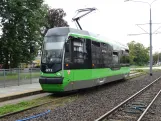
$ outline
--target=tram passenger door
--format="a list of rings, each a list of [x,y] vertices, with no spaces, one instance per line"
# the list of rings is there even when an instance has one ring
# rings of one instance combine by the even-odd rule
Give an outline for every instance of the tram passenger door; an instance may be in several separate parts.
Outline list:
[[[70,46],[72,46],[71,42],[71,38],[69,38],[67,42],[65,44],[65,49],[64,64],[64,77],[70,80],[73,80],[73,76],[72,65],[72,47]]]

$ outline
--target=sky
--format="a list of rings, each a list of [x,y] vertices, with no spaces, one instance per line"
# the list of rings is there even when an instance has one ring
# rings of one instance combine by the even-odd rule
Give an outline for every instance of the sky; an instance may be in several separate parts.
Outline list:
[[[104,36],[113,41],[116,41],[123,44],[127,44],[129,42],[133,40],[141,43],[146,47],[150,46],[150,41],[149,34],[135,35],[131,36],[128,35],[131,34],[136,34],[145,33],[145,31],[149,32],[149,23],[148,25],[150,18],[149,14],[150,9],[149,5],[145,3],[137,2],[132,1],[124,2],[124,0],[78,0],[80,1],[72,0],[44,0],[44,3],[48,4],[51,8],[63,8],[67,15],[64,19],[65,19],[72,28],[77,28],[76,24],[72,20],[72,19],[76,14],[76,10],[79,9],[83,8],[94,7],[98,9],[98,10],[80,19],[80,23],[83,29],[100,35]],[[152,32],[153,32],[158,29],[161,25],[161,14],[160,13],[161,9],[160,4],[161,6],[161,0],[155,0],[156,1],[151,5],[152,13],[152,23],[160,23],[160,24],[153,24],[152,27]],[[152,38],[152,42],[153,52],[161,52],[161,33],[160,34],[153,34]],[[137,24],[146,24],[139,27],[143,27],[144,31],[137,26]],[[140,0],[143,2],[147,2],[151,3],[153,0]],[[161,32],[161,27],[160,30],[159,28],[158,32]]]

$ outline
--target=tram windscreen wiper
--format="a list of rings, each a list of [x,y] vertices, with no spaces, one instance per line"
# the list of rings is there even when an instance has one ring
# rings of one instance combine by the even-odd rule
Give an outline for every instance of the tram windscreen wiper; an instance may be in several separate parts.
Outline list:
[[[47,52],[46,57],[46,62],[50,64],[53,63],[61,63],[62,55],[62,49],[57,49],[59,50],[46,50],[46,54]]]

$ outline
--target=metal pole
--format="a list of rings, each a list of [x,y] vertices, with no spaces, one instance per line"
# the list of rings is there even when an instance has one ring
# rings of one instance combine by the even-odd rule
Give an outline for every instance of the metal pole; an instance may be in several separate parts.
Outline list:
[[[158,66],[159,64],[159,52],[158,54]]]
[[[139,2],[143,3],[147,3],[149,5],[150,9],[150,24],[149,22],[150,30],[150,34],[149,32],[150,40],[150,58],[149,56],[150,64],[150,76],[154,75],[152,73],[153,60],[152,51],[152,25],[151,12],[151,5],[157,0],[153,0],[153,2],[151,2],[151,4],[147,2],[140,1],[126,0],[125,1],[125,2],[128,1]],[[157,28],[157,30],[158,30],[158,29]]]
[[[160,59],[158,57],[158,65],[160,65]],[[161,56],[159,55],[158,55],[159,57]],[[159,54],[160,54],[160,53],[159,52]]]
[[[32,64],[31,62],[30,69],[30,84],[32,84]]]
[[[20,84],[20,67],[19,65],[18,72],[18,87]]]
[[[76,21],[80,29],[81,31],[82,29],[82,28],[79,23],[77,19]]]
[[[153,62],[152,49],[152,26],[151,13],[151,5],[150,8],[150,76],[152,76],[152,70]]]
[[[6,73],[5,69],[1,69],[5,71],[2,72],[4,72],[4,89],[6,86],[6,76],[5,72]]]

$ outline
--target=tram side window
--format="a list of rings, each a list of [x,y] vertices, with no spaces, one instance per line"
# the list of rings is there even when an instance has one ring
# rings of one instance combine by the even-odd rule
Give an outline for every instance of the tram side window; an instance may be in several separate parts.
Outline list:
[[[129,52],[129,50],[125,50],[125,58],[124,63],[128,65],[129,65],[130,61]]]
[[[126,57],[125,55],[125,63],[128,64],[130,63],[130,59],[128,54]]]
[[[126,51],[123,50],[121,54],[120,61],[120,63],[124,66],[129,65],[130,62],[129,53],[130,52]]]
[[[113,52],[113,66],[117,66],[119,63],[119,53],[117,52]]]
[[[110,44],[108,50],[108,54],[109,60],[108,58],[109,62],[110,63],[108,63],[110,67],[112,66],[113,56],[113,48]]]
[[[111,66],[112,60],[113,59],[112,56],[112,48],[109,44],[101,42],[92,41],[92,46],[91,44],[92,48],[92,62],[93,68],[107,68]]]
[[[125,58],[124,54],[124,50],[121,50],[120,59],[120,64],[123,65],[124,65]]]
[[[100,42],[92,41],[91,47],[92,51],[92,67],[95,68],[101,68],[102,64],[102,59],[101,54],[102,56],[102,51],[100,46]]]

